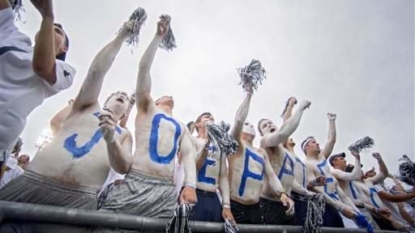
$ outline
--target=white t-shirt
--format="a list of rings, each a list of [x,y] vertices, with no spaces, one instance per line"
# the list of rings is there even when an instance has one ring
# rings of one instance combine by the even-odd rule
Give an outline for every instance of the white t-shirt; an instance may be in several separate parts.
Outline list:
[[[0,181],[0,189],[4,187],[5,185],[11,181],[24,173],[24,170],[19,166],[18,165],[18,160],[13,157],[9,157],[7,160],[6,165],[9,169],[5,171],[5,172],[3,176]]]
[[[11,8],[0,10],[0,139],[0,154],[11,151],[14,145],[16,140],[23,130],[25,126],[27,116],[47,98],[71,86],[76,72],[74,68],[62,61],[56,59],[56,74],[57,80],[55,84],[51,85],[35,73],[32,67],[33,52],[33,48],[29,37],[19,31],[14,24],[14,16]]]

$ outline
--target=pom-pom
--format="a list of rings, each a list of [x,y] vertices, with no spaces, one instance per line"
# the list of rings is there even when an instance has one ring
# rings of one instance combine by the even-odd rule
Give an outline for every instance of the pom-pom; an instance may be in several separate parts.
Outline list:
[[[232,225],[233,224],[229,221],[231,220],[226,219],[225,220],[224,226],[225,230],[224,229],[225,233],[237,233],[238,230],[239,229]]]
[[[133,26],[130,33],[131,33],[130,37],[126,40],[126,43],[129,45],[137,46],[139,42],[139,38],[140,32],[142,26],[146,20],[147,19],[147,15],[144,9],[139,7],[133,12],[129,19],[129,21],[133,21]]]
[[[303,227],[303,233],[320,233],[322,232],[321,228],[323,223],[323,214],[324,216],[326,202],[323,195],[319,193],[312,196],[308,198],[307,205],[307,212],[305,221]]]
[[[166,226],[166,233],[192,233],[191,229],[189,225],[189,217],[191,213],[193,207],[189,204],[182,204],[177,206],[173,217],[170,221]]]
[[[359,153],[362,151],[373,147],[374,143],[374,140],[371,138],[367,136],[361,139],[360,139],[348,147],[349,150],[353,152]]]
[[[227,156],[231,155],[237,152],[238,148],[238,144],[236,140],[231,136],[230,136],[228,132],[230,128],[230,125],[222,121],[219,125],[209,122],[206,125],[207,132],[209,140],[220,149],[220,152],[225,154]]]
[[[401,159],[400,158],[399,173],[399,179],[409,185],[414,186],[415,184],[415,163],[409,159],[410,158],[406,155],[403,155]]]
[[[160,19],[166,21],[167,25],[169,25],[169,29],[167,33],[164,37],[160,45],[158,46],[162,49],[169,51],[177,47],[174,35],[173,34],[171,27],[171,18],[170,16],[165,14],[160,16]]]
[[[242,85],[243,89],[252,91],[257,90],[258,86],[258,85],[262,84],[263,80],[266,79],[265,70],[262,66],[261,62],[257,60],[253,59],[249,65],[243,68],[238,68],[237,70],[241,78],[241,80],[239,84]]]

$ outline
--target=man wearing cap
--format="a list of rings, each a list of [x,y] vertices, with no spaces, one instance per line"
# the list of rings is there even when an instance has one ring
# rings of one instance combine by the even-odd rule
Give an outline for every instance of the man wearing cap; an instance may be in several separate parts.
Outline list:
[[[351,199],[355,205],[360,211],[367,219],[370,224],[376,229],[380,229],[368,211],[385,215],[391,214],[388,210],[383,208],[378,208],[372,205],[368,204],[362,199],[365,197],[360,194],[360,189],[356,187],[355,181],[360,179],[362,175],[361,172],[360,155],[356,152],[351,152],[355,158],[355,162],[354,166],[348,165],[345,159],[346,155],[343,151],[342,153],[335,154],[329,157],[329,162],[332,167],[331,172],[338,182],[340,186],[343,190]]]
[[[266,151],[269,156],[270,162],[274,172],[281,182],[284,189],[289,196],[294,183],[294,166],[293,159],[289,154],[284,151],[283,145],[282,145],[297,128],[300,122],[303,112],[310,106],[311,102],[309,101],[303,101],[300,105],[299,109],[286,121],[283,124],[279,130],[270,119],[261,119],[258,123],[258,130],[262,137],[260,143],[262,148]],[[294,206],[288,205],[282,202],[282,200],[278,197],[271,196],[265,189],[260,200],[261,210],[266,224],[292,225],[296,225],[297,221],[294,212]],[[304,194],[308,193],[306,190]]]
[[[239,145],[237,153],[229,157],[229,172],[231,203],[231,209],[237,223],[262,224],[261,211],[259,202],[262,190],[266,190],[272,196],[279,196],[282,203],[292,205],[292,201],[286,194],[272,168],[267,154],[265,150],[261,148],[257,148],[253,147],[253,142],[256,134],[254,126],[246,120],[249,110],[250,103],[252,95],[252,91],[248,91],[246,96],[238,110],[235,117],[235,121],[230,134],[236,139]]]
[[[343,221],[339,213],[340,212],[348,218],[356,218],[358,210],[354,205],[351,200],[349,202],[347,196],[339,186],[336,179],[333,176],[327,163],[327,159],[331,153],[335,144],[336,138],[336,130],[335,125],[336,115],[328,112],[327,116],[329,121],[329,134],[328,141],[322,150],[314,137],[310,136],[305,139],[301,144],[301,148],[306,156],[306,165],[308,177],[308,181],[314,182],[317,176],[326,176],[326,184],[323,186],[317,186],[311,185],[312,190],[323,194],[327,203],[324,215],[323,216],[323,226],[334,227],[344,227]],[[346,203],[341,203],[344,199]]]
[[[35,38],[35,46],[31,47],[31,42],[29,37],[18,30],[14,23],[14,17],[12,9],[8,0],[0,0],[0,67],[0,139],[0,165],[4,162],[9,155],[15,143],[18,136],[24,129],[28,115],[47,98],[71,86],[75,75],[75,69],[64,62],[69,43],[68,37],[59,24],[54,24],[54,15],[53,11],[52,0],[34,0],[30,1],[41,14],[42,18],[41,27]]]

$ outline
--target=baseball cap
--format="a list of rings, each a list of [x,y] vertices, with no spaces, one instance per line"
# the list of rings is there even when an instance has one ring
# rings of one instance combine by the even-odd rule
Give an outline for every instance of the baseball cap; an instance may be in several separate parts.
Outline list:
[[[333,162],[336,158],[341,157],[345,158],[346,156],[347,155],[343,152],[340,153],[331,155],[329,158],[329,162],[331,166],[333,166]]]

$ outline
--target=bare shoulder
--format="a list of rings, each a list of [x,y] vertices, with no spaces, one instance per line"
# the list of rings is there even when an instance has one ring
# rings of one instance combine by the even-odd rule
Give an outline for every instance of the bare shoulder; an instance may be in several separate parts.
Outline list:
[[[255,151],[260,154],[265,158],[268,158],[268,154],[266,150],[263,148],[255,148]]]

